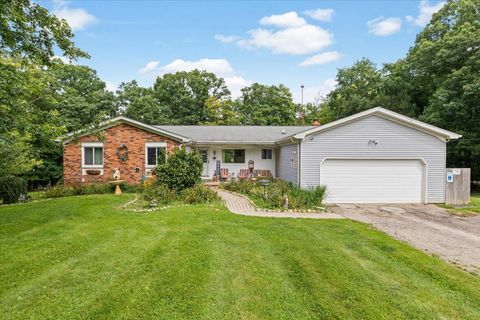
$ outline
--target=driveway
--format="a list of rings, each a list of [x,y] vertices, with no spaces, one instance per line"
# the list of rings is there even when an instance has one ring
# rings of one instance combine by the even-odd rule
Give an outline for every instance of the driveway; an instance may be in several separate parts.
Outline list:
[[[480,273],[480,216],[463,217],[454,215],[445,210],[434,205],[400,204],[369,205],[363,204],[338,204],[328,209],[347,218],[370,224],[397,239],[407,242],[417,248],[439,256],[467,270]]]

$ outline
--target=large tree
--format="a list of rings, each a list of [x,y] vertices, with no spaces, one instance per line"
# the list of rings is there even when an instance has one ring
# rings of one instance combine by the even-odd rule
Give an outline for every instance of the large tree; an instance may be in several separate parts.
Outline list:
[[[157,78],[153,88],[155,96],[158,102],[164,117],[169,123],[174,124],[194,125],[208,121],[205,105],[206,101],[211,97],[221,100],[222,99],[229,99],[230,93],[223,78],[219,78],[215,74],[205,71],[194,70],[189,72],[183,71],[172,74],[166,74]]]
[[[63,123],[68,132],[84,128],[88,125],[94,124],[116,115],[116,107],[113,93],[107,90],[105,82],[99,78],[95,70],[85,66],[63,63],[59,60],[56,60],[46,71],[50,76],[52,82],[51,86],[55,94],[56,102],[55,109],[58,111]]]
[[[137,82],[135,80],[126,83],[122,83],[117,91],[117,108],[119,112],[130,118],[149,124],[160,124],[169,122],[166,117],[162,107],[159,103],[155,96],[152,88],[146,88],[139,86]]]
[[[249,125],[293,125],[296,121],[296,107],[292,100],[292,96],[289,89],[285,86],[281,84],[277,86],[273,85],[269,86],[256,83],[242,89],[242,95],[237,102],[237,108],[242,124]]]
[[[66,21],[58,19],[55,15],[48,12],[48,10],[29,0],[0,0],[0,50],[3,54],[31,60],[41,64],[49,64],[51,59],[54,55],[54,47],[60,49],[65,56],[74,59],[80,57],[88,57],[88,54],[75,46],[72,40],[73,34],[71,29]]]

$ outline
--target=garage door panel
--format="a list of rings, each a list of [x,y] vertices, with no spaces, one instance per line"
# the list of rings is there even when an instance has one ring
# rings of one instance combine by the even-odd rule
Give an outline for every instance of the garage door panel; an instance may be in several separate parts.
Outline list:
[[[418,160],[369,160],[347,159],[326,159],[321,166],[320,175],[320,183],[327,186],[327,195],[326,202],[335,203],[422,203],[423,163]]]

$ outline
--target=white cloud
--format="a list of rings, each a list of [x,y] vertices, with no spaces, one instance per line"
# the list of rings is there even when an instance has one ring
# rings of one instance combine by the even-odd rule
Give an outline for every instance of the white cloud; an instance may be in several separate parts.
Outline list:
[[[386,36],[391,35],[400,31],[402,24],[402,19],[394,17],[386,18],[382,17],[378,17],[378,18],[368,21],[367,25],[369,29],[369,33],[379,36]]]
[[[113,92],[115,92],[117,89],[119,87],[112,82],[110,81],[105,81],[106,87],[107,90]]]
[[[68,1],[56,0],[54,5],[55,7],[53,12],[58,18],[66,20],[73,31],[81,30],[85,28],[89,24],[93,23],[97,20],[96,17],[89,13],[85,9],[79,8],[68,8]]]
[[[428,0],[422,0],[419,5],[419,13],[417,17],[409,16],[406,17],[407,21],[408,21],[414,24],[422,27],[426,25],[431,19],[432,15],[438,11],[444,6],[445,2],[439,2],[436,4],[430,4]]]
[[[233,98],[235,99],[241,96],[241,89],[252,84],[252,82],[243,78],[244,77],[236,76],[233,76],[229,77],[225,77],[224,79],[227,86],[231,92]]]
[[[264,48],[272,50],[273,53],[299,55],[311,53],[319,51],[328,46],[333,42],[333,35],[326,30],[314,25],[305,25],[300,27],[283,29],[278,31],[272,31],[264,29],[258,29],[249,31],[250,38],[237,41],[237,44],[242,47],[249,48]]]
[[[217,40],[224,43],[232,43],[238,40],[239,38],[238,36],[234,36],[234,35],[227,36],[219,34],[217,34],[213,37]]]
[[[332,17],[334,13],[334,9],[317,9],[313,10],[308,10],[303,13],[313,19],[324,22],[328,22],[332,21]]]
[[[161,67],[160,70],[165,73],[173,73],[179,71],[190,71],[195,69],[202,70],[206,70],[213,73],[220,74],[225,74],[232,73],[233,69],[228,61],[224,59],[210,59],[206,58],[195,61],[186,61],[181,59],[177,59],[166,65]]]
[[[304,89],[304,104],[311,102],[316,102],[323,97],[324,97],[336,87],[337,83],[335,79],[327,79],[318,85],[314,85],[310,86],[306,85]],[[296,89],[292,90],[293,98],[296,103],[301,103],[301,89],[299,85]]]
[[[305,20],[298,16],[297,12],[293,11],[278,15],[264,16],[259,22],[263,25],[271,25],[276,26],[282,28],[299,27],[303,26],[307,24]]]
[[[265,16],[260,20],[260,24],[275,27],[270,29],[262,27],[248,31],[248,36],[246,37],[215,35],[215,39],[225,43],[234,43],[241,47],[249,49],[267,49],[277,54],[281,54],[300,55],[318,52],[332,44],[333,40],[333,34],[327,30],[315,25],[309,24],[295,12],[291,11],[284,14],[278,15]]]
[[[148,62],[144,67],[139,70],[139,73],[144,74],[150,73],[156,70],[159,64],[159,61],[150,61],[152,62]]]
[[[330,51],[328,52],[324,52],[310,57],[305,60],[299,64],[300,66],[321,65],[336,61],[340,59],[341,58],[341,54],[339,52],[335,51]]]

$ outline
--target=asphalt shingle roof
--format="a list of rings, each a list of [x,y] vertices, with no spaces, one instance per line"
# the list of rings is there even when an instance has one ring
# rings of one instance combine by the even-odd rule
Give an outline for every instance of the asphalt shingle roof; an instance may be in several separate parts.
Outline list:
[[[291,135],[314,128],[311,126],[192,126],[162,125],[157,125],[156,127],[191,139],[195,142],[242,142],[269,143],[274,142]]]

